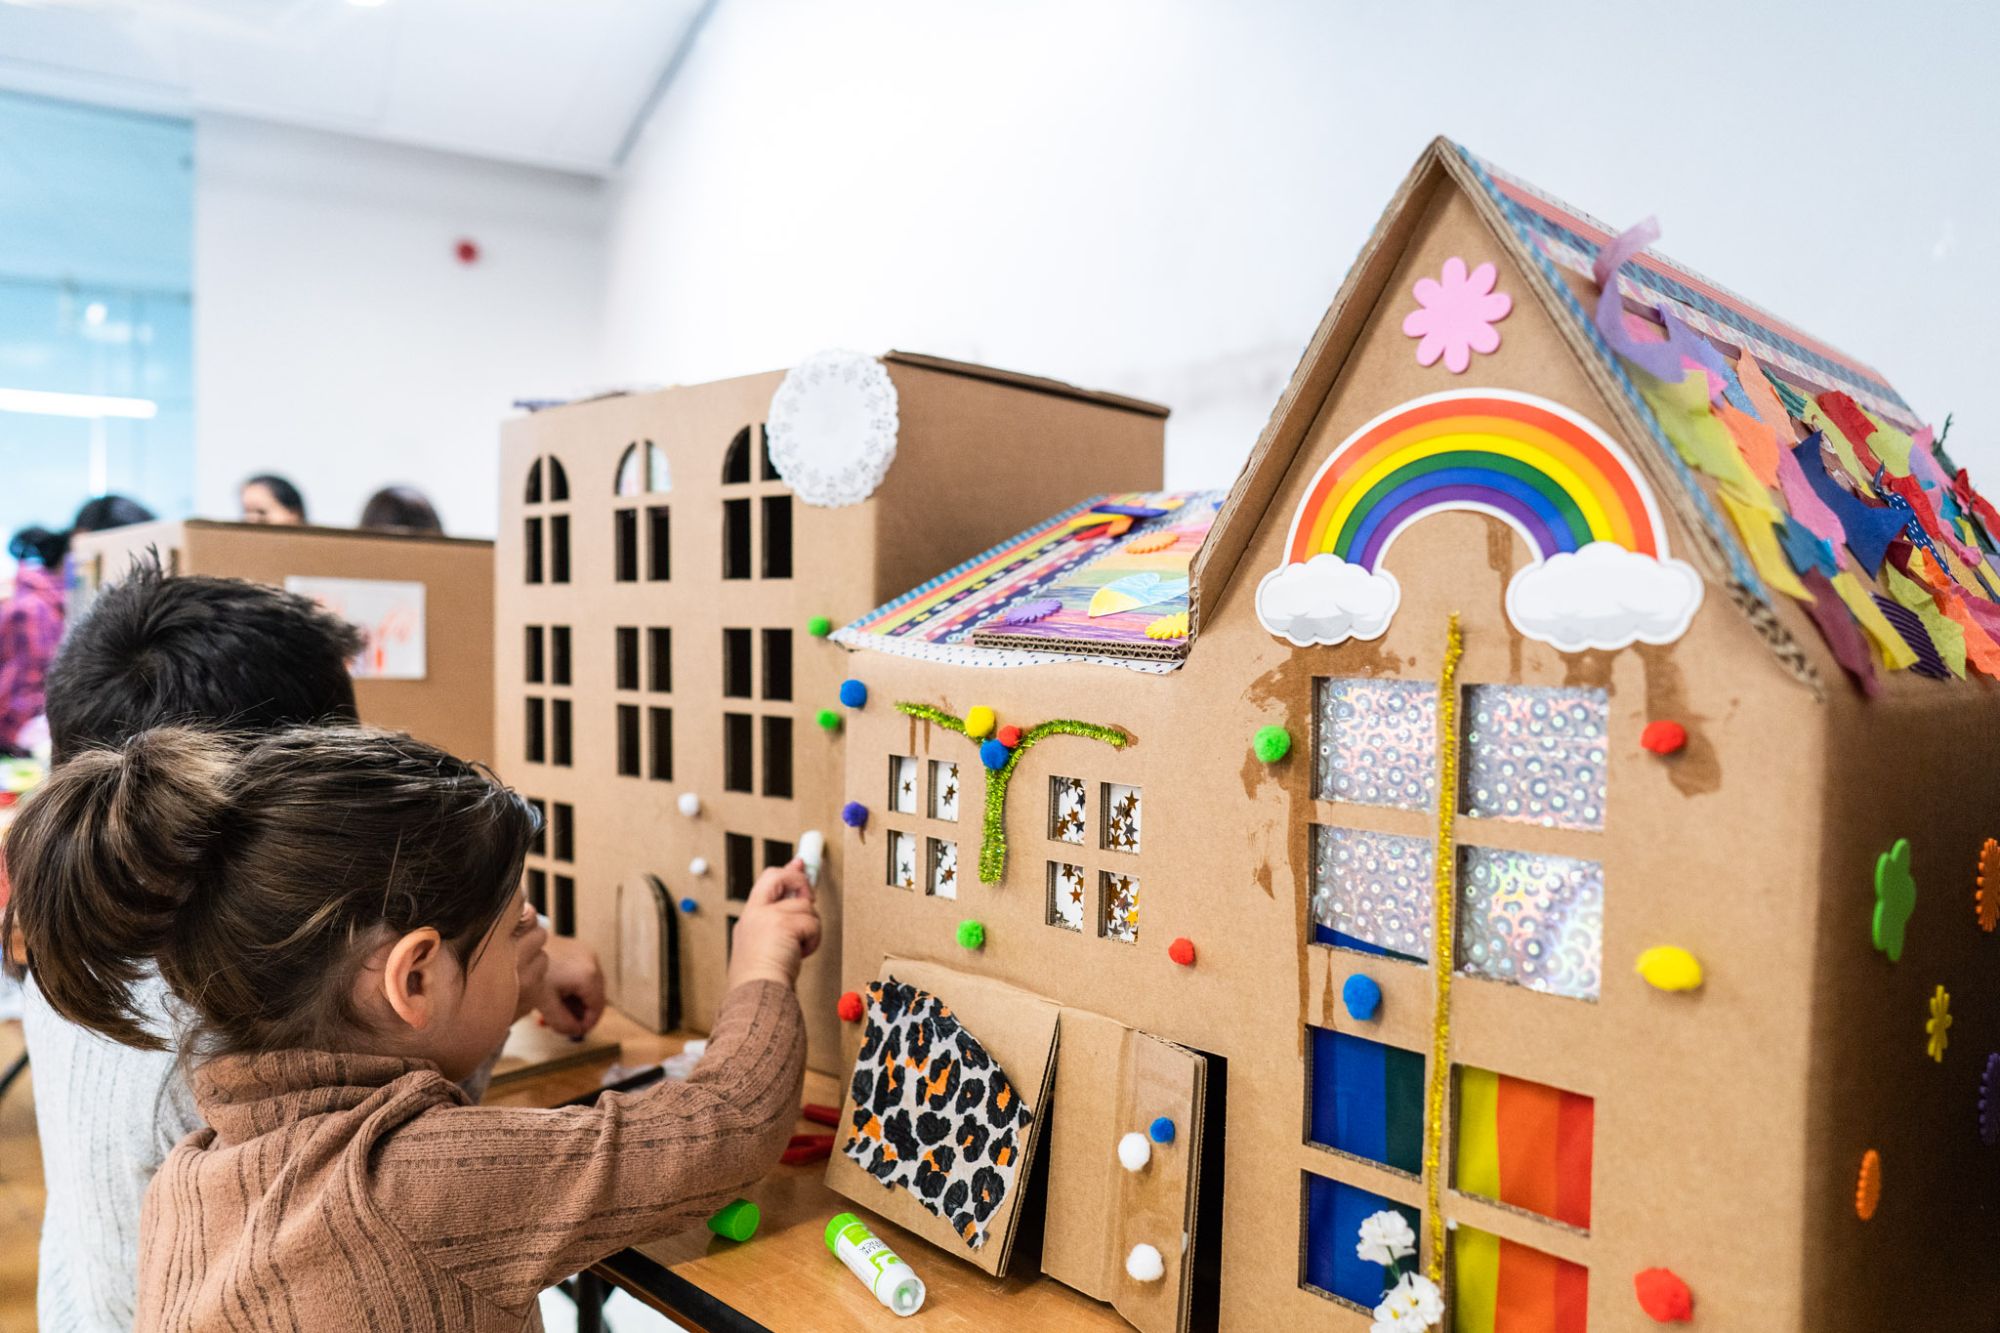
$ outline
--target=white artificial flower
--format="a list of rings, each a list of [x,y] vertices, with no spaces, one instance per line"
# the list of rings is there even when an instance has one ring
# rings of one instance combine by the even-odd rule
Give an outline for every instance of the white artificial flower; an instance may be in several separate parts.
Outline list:
[[[1375,1322],[1371,1326],[1371,1333],[1426,1333],[1444,1317],[1444,1305],[1438,1287],[1428,1278],[1418,1274],[1405,1274],[1374,1309]]]
[[[1356,1252],[1359,1259],[1391,1267],[1400,1259],[1415,1253],[1416,1236],[1404,1214],[1392,1209],[1380,1211],[1363,1219],[1359,1229],[1359,1241]]]

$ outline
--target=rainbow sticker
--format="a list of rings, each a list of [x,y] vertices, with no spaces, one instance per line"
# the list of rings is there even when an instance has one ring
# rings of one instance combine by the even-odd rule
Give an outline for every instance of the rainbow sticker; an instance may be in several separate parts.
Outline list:
[[[1412,400],[1373,419],[1347,438],[1317,470],[1293,519],[1286,541],[1286,563],[1263,578],[1256,595],[1259,619],[1268,630],[1300,646],[1379,638],[1400,602],[1400,587],[1383,563],[1397,536],[1435,513],[1454,510],[1488,513],[1519,533],[1536,558],[1508,584],[1507,614],[1521,633],[1569,651],[1675,641],[1685,632],[1702,599],[1703,585],[1692,567],[1671,557],[1656,499],[1628,455],[1595,424],[1557,403],[1500,389],[1453,390]]]

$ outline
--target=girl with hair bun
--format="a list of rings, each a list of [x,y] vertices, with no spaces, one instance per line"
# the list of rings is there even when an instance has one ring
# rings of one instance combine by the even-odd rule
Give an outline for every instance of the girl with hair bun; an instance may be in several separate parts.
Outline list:
[[[517,1010],[513,936],[535,926],[517,887],[537,816],[487,770],[407,737],[349,727],[312,727],[242,737],[168,727],[67,759],[25,805],[7,841],[13,890],[0,931],[18,930],[42,995],[61,1015],[124,1043],[162,1048],[133,994],[151,964],[183,1004],[195,1099],[207,1124],[169,1153],[146,1196],[141,1227],[138,1328],[418,1328],[448,1332],[533,1328],[537,1293],[605,1256],[709,1215],[776,1163],[798,1111],[806,1043],[794,986],[800,961],[818,945],[819,921],[800,862],[764,872],[737,922],[726,993],[705,1058],[690,1078],[560,1111],[474,1107],[457,1086],[498,1044]]]

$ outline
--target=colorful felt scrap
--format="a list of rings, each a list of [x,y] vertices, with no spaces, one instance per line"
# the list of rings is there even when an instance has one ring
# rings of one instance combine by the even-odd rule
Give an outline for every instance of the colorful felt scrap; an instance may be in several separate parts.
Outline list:
[[[1660,380],[1642,372],[1631,377],[1669,440],[1689,465],[1720,481],[1725,496],[1778,518],[1782,513],[1744,459],[1729,432],[1711,410],[1705,377],[1699,371],[1690,371],[1674,381]]]
[[[1792,567],[1801,575],[1809,571],[1816,571],[1829,578],[1840,572],[1839,560],[1832,546],[1809,530],[1794,517],[1788,516],[1777,533],[1777,539]]]
[[[1582,1228],[1590,1226],[1594,1108],[1592,1098],[1509,1076],[1467,1067],[1459,1071],[1458,1128],[1454,1161],[1457,1189]]]
[[[1827,581],[1874,646],[1883,665],[1893,671],[1914,667],[1919,659],[1909,642],[1887,618],[1878,601],[1863,585],[1854,572],[1845,570]]]
[[[1885,470],[1892,476],[1908,475],[1907,450],[1897,458],[1892,447],[1885,453],[1883,448],[1891,443],[1885,439],[1877,439],[1878,425],[1846,392],[1830,389],[1816,395],[1813,401],[1824,427],[1849,446],[1862,468],[1861,475],[1872,478],[1878,471]]]
[[[1451,1311],[1451,1333],[1585,1333],[1589,1272],[1581,1266],[1462,1224],[1452,1237],[1453,1301]]]
[[[1749,469],[1761,485],[1768,488],[1777,486],[1778,459],[1781,449],[1777,438],[1767,426],[1750,413],[1727,404],[1714,409],[1718,417],[1724,423]]]
[[[1778,524],[1783,518],[1766,509],[1744,503],[1726,487],[1717,493],[1735,525],[1746,552],[1759,573],[1772,587],[1795,598],[1804,599],[1810,595],[1798,580],[1780,542]]]
[[[1845,413],[1837,415],[1829,412],[1826,401],[1828,394],[1808,401],[1801,419],[1810,429],[1819,434],[1841,468],[1852,478],[1864,484],[1879,471],[1879,461],[1865,448],[1865,431],[1862,440],[1857,440],[1842,428],[1841,421],[1848,419]]]
[[[1873,595],[1873,600],[1883,616],[1902,638],[1914,655],[1914,662],[1909,669],[1920,675],[1938,679],[1949,679],[1953,674],[1923,622],[1915,612],[1888,597],[1878,593]]]
[[[1883,565],[1881,570],[1883,586],[1890,597],[1914,614],[1929,637],[1939,657],[1954,676],[1963,678],[1966,670],[1967,650],[1965,629],[1940,610],[1935,599],[1929,591],[1903,574],[1890,562]]]
[[[1865,694],[1872,697],[1880,688],[1872,656],[1854,617],[1843,612],[1839,604],[1843,599],[1834,585],[1818,570],[1802,571],[1801,578],[1812,598],[1805,606],[1819,628],[1838,664],[1851,675]],[[1895,645],[1907,653],[1908,648],[1898,636],[1894,636]],[[1879,618],[1879,611],[1869,602],[1869,609]]]
[[[1794,456],[1812,490],[1839,521],[1847,544],[1865,571],[1872,574],[1880,568],[1890,542],[1902,533],[1908,522],[1908,516],[1893,509],[1865,504],[1847,491],[1827,473],[1821,448],[1823,436],[1815,433],[1794,449]]]
[[[1838,545],[1845,544],[1846,535],[1838,517],[1825,503],[1809,481],[1793,449],[1785,448],[1779,451],[1777,462],[1777,485],[1793,518],[1819,539]]]

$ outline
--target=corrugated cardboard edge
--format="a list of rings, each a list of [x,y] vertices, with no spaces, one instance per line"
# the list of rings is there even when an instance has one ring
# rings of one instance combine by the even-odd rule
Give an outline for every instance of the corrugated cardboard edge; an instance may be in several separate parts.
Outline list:
[[[884,361],[1000,383],[1028,390],[1134,412],[1163,419],[1170,415],[1168,406],[1112,392],[1086,389],[1060,380],[990,367],[927,354],[892,349],[881,356]]]
[[[1128,641],[1098,641],[1050,636],[1034,636],[976,629],[968,640],[976,647],[1094,657],[1164,661],[1184,660],[1189,640],[1132,642]]]
[[[1453,143],[1440,136],[1427,146],[1383,213],[1321,321],[1191,567],[1190,638],[1198,637],[1203,614],[1233,585],[1241,560],[1334,383],[1343,371],[1366,320],[1378,302],[1425,206],[1442,183],[1455,185],[1520,269],[1586,376],[1610,406],[1615,426],[1624,434],[1652,486],[1693,535],[1694,560],[1706,580],[1726,593],[1785,671],[1823,701],[1823,682],[1806,649],[1786,630],[1764,597],[1735,578],[1729,554],[1696,509],[1682,479],[1661,463],[1657,430],[1635,405],[1629,385],[1619,382],[1546,260],[1520,236]]]
[[[396,542],[491,547],[493,542],[491,538],[460,537],[423,533],[389,531],[318,524],[283,525],[246,523],[227,520],[193,518],[182,521],[182,527],[195,530],[224,530],[254,534],[268,534],[273,537],[302,536],[327,536]]]

